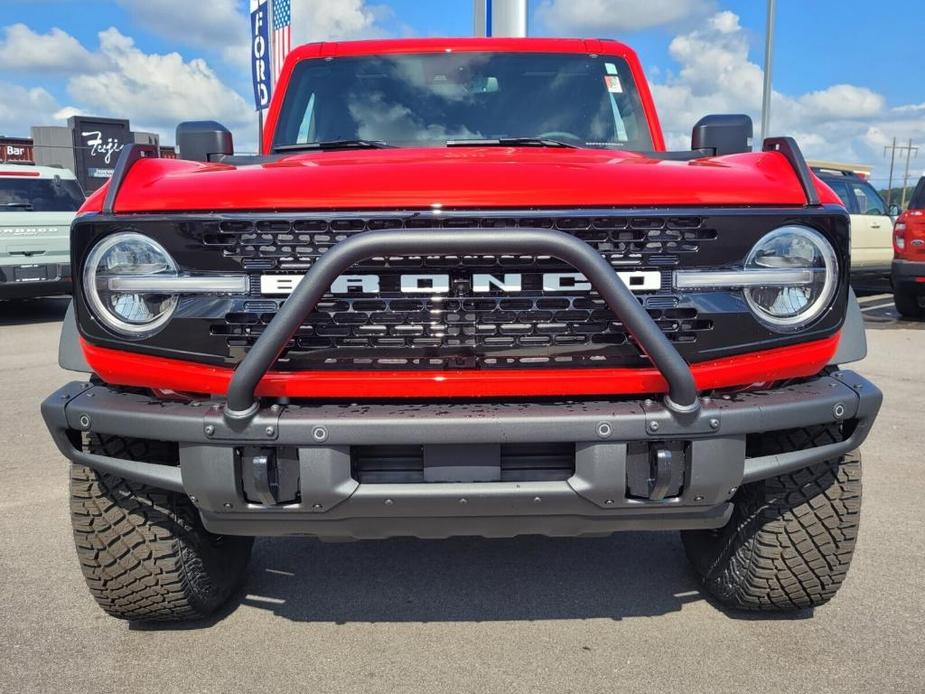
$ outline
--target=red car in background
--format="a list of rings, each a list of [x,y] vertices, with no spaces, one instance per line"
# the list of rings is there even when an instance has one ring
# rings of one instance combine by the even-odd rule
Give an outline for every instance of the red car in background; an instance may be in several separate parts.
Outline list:
[[[925,318],[925,177],[921,177],[914,192],[908,209],[898,218],[894,228],[894,259],[892,265],[892,281],[896,308],[902,316],[909,318]]]

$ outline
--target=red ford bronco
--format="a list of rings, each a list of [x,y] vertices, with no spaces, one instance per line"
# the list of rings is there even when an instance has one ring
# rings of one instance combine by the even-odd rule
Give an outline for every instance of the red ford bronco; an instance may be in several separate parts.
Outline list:
[[[902,213],[895,223],[893,240],[894,258],[892,265],[892,281],[895,305],[900,314],[907,318],[925,318],[925,176],[918,182],[907,210]]]
[[[773,138],[751,152],[751,122],[746,116],[710,116],[694,126],[691,151],[668,152],[639,60],[625,45],[605,40],[428,39],[306,45],[290,54],[275,94],[258,156],[234,156],[230,132],[210,121],[181,124],[176,135],[182,160],[157,160],[143,145],[125,149],[109,185],[88,199],[72,228],[75,299],[61,336],[60,363],[91,378],[68,384],[44,401],[42,413],[61,452],[71,460],[71,511],[77,550],[90,590],[106,612],[125,619],[195,619],[214,611],[242,584],[254,536],[303,535],[329,539],[606,534],[622,530],[681,530],[685,549],[707,592],[731,608],[791,611],[829,601],[845,578],[856,540],[861,492],[858,453],[880,407],[881,392],[845,366],[867,351],[860,312],[849,288],[849,217],[833,192],[812,175],[793,139]]]

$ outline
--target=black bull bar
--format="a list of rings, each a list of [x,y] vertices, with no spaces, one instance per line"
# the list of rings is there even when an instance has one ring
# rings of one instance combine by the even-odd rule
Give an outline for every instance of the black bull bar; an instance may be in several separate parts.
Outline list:
[[[515,229],[475,230],[420,229],[364,232],[336,244],[313,265],[237,367],[229,385],[225,416],[233,420],[249,419],[258,412],[255,390],[259,382],[274,365],[309,313],[313,310],[336,279],[359,261],[381,256],[452,255],[468,254],[505,255],[515,254],[547,255],[564,261],[583,274],[614,314],[623,324],[667,382],[668,392],[664,398],[665,407],[678,414],[693,414],[701,408],[694,378],[688,365],[616,272],[602,256],[584,241],[560,231]]]

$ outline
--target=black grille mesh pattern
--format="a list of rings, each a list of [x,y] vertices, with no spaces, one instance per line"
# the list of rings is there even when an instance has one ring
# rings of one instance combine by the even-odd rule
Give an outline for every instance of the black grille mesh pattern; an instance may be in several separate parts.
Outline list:
[[[570,365],[609,362],[615,358],[635,360],[640,355],[623,327],[597,297],[577,297],[505,299],[338,299],[323,302],[305,322],[287,351],[286,358],[313,358],[331,366],[496,367],[538,365]],[[230,350],[250,348],[275,314],[271,312],[242,311],[227,314],[224,323],[212,327],[213,334],[226,335]],[[648,311],[674,343],[693,343],[700,331],[712,329],[712,321],[697,319],[695,309],[680,308]]]
[[[205,245],[221,248],[225,255],[240,258],[246,269],[305,270],[320,255],[337,243],[356,233],[368,230],[438,228],[541,228],[565,231],[589,243],[616,266],[643,263],[653,266],[676,265],[680,254],[698,252],[701,243],[716,240],[716,230],[703,227],[703,218],[694,216],[652,217],[611,216],[591,217],[455,217],[444,219],[412,217],[406,218],[388,217],[293,220],[228,220],[218,223],[202,237]],[[450,256],[439,258],[376,258],[362,265],[372,267],[447,267],[488,268],[543,263],[544,259],[531,259],[526,256]]]
[[[291,368],[403,368],[494,368],[540,366],[619,366],[643,364],[644,359],[623,327],[595,292],[543,292],[541,278],[543,272],[570,272],[572,268],[550,257],[473,255],[372,258],[357,265],[351,273],[374,272],[381,281],[380,293],[328,296],[306,320],[280,363]],[[303,273],[333,245],[361,231],[406,228],[499,228],[551,228],[567,232],[591,244],[617,269],[667,269],[677,264],[680,256],[699,252],[702,244],[716,241],[717,233],[696,216],[650,217],[614,216],[582,217],[463,217],[419,219],[413,216],[406,218],[352,218],[280,220],[225,220],[201,237],[205,245],[221,249],[225,257],[234,257],[246,270],[275,273]],[[273,317],[279,303],[262,298],[226,315],[223,322],[211,326],[212,335],[225,337],[230,353],[245,353]],[[712,321],[699,319],[694,308],[678,308],[678,298],[670,295],[670,282],[663,278],[661,290],[647,293],[655,300],[649,312],[673,343],[694,343],[699,333],[713,328]],[[408,272],[449,274],[452,291],[440,296],[412,297],[398,291],[397,276]],[[524,291],[509,296],[500,291],[474,295],[470,281],[473,272],[498,273],[518,272],[524,279]],[[259,287],[259,274],[253,274],[252,286]]]

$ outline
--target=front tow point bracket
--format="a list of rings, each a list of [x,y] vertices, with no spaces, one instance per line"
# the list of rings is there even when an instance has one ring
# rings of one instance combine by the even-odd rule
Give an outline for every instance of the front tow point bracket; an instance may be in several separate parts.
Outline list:
[[[239,419],[234,417],[229,417],[225,406],[217,404],[208,408],[203,417],[203,434],[207,440],[223,440],[230,439],[237,442],[244,441],[263,441],[268,442],[277,440],[279,435],[279,419],[285,408],[277,406],[257,410],[246,418]]]
[[[240,449],[240,456],[243,491],[246,499],[251,502],[269,506],[294,503],[298,500],[300,493],[300,465],[297,452],[295,448],[259,447],[246,446]]]
[[[245,466],[251,482],[256,500],[265,505],[275,505],[279,500],[274,492],[275,473],[275,463],[272,452],[265,451],[260,454],[248,456],[250,461]]]
[[[708,434],[717,434],[721,427],[722,410],[712,405],[702,406],[698,397],[693,408],[683,408],[679,411],[670,407],[665,403],[647,399],[641,406],[645,414],[645,432],[648,438],[657,438],[669,436],[686,436]]]
[[[652,477],[649,482],[649,499],[656,501],[660,501],[665,498],[672,480],[672,470],[673,456],[672,451],[666,448],[658,447],[652,451],[651,468]]]

